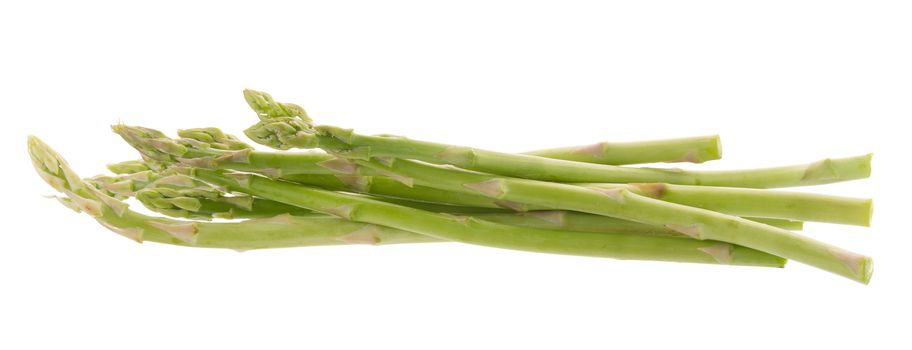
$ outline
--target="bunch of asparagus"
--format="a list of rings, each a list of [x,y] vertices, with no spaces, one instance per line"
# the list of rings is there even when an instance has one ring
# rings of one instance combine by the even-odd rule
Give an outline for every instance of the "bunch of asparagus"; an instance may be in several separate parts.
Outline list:
[[[260,151],[215,127],[180,130],[176,139],[154,129],[116,124],[111,129],[141,153],[142,159],[108,165],[113,174],[80,179],[61,156],[34,136],[27,142],[32,161],[42,178],[62,195],[57,197],[66,207],[91,215],[102,225],[130,239],[196,247],[228,248],[237,250],[343,244],[384,244],[450,241],[537,252],[629,259],[773,267],[782,267],[789,258],[867,284],[873,271],[871,258],[794,233],[807,221],[869,226],[872,200],[766,189],[816,185],[869,177],[871,155],[771,168],[725,171],[697,171],[624,166],[660,162],[702,162],[721,158],[718,136],[625,143],[606,143],[511,154],[385,135],[365,136],[348,129],[314,124],[299,105],[277,102],[266,93],[246,89],[243,95],[260,120],[244,132],[252,141],[281,151]],[[151,216],[131,210],[125,200],[133,197],[147,208],[164,216]],[[286,152],[294,147],[316,151]]]

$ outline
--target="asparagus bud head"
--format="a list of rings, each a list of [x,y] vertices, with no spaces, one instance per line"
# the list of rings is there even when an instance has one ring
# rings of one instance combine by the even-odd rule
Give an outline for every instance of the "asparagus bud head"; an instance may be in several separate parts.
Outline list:
[[[314,148],[318,146],[317,136],[312,126],[309,122],[297,117],[275,117],[277,118],[264,119],[244,131],[245,135],[255,142],[275,149],[286,150],[293,148]]]
[[[103,225],[115,232],[138,242],[142,242],[142,231],[122,228],[110,222],[112,217],[122,217],[127,210],[128,205],[120,200],[107,195],[93,186],[86,183],[74,172],[63,158],[40,139],[34,136],[28,136],[28,151],[33,164],[39,175],[56,190],[65,195],[57,198],[65,206],[78,212],[84,212],[93,217]]]
[[[237,138],[236,136],[225,133],[219,129],[214,127],[207,127],[205,128],[198,128],[178,130],[178,134],[181,138],[198,141],[204,143],[210,148],[220,150],[239,150],[252,149],[253,147]]]
[[[249,89],[244,89],[244,97],[249,106],[256,112],[261,119],[269,119],[281,117],[297,117],[309,124],[311,121],[303,108],[295,104],[287,103],[281,103],[277,102],[267,93]]]
[[[136,126],[129,126],[122,124],[118,124],[111,127],[113,131],[119,135],[129,144],[140,152],[145,158],[168,163],[175,162],[189,151],[187,147],[168,137],[160,131],[153,129]]]

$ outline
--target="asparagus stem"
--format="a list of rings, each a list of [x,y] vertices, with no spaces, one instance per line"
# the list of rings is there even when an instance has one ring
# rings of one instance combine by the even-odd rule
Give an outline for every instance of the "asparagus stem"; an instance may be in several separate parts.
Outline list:
[[[244,131],[246,135],[256,142],[277,149],[304,148],[321,148],[330,152],[350,158],[367,159],[375,157],[386,157],[412,159],[433,163],[454,165],[465,169],[513,177],[556,182],[629,183],[662,183],[732,187],[769,188],[815,185],[865,178],[870,175],[870,154],[856,157],[826,159],[811,163],[771,168],[719,171],[686,171],[678,169],[637,168],[585,163],[527,155],[496,152],[473,148],[413,140],[396,136],[370,136],[357,134],[350,130],[326,125],[314,126],[310,119],[284,114],[272,114],[280,104],[274,101],[268,94],[245,89],[245,97],[250,105],[258,114],[261,121]]]
[[[198,169],[189,169],[188,173],[198,179],[246,193],[342,217],[350,220],[386,226],[423,234],[441,239],[487,246],[538,252],[626,259],[769,266],[783,266],[784,260],[755,250],[720,242],[693,240],[689,238],[608,233],[591,233],[529,228],[505,225],[470,217],[434,213],[357,196],[314,188],[273,180],[252,174],[246,174],[244,178],[226,176],[222,170]]]
[[[456,192],[479,193],[494,198],[547,206],[552,208],[584,212],[666,227],[697,239],[711,239],[749,247],[803,263],[864,283],[869,281],[872,271],[872,260],[868,257],[814,240],[783,229],[708,210],[671,203],[636,194],[625,188],[592,189],[579,186],[503,177],[429,165],[396,158],[393,162],[357,161],[358,164],[410,177],[416,183]]]
[[[666,162],[666,163],[683,162],[701,163],[721,158],[721,143],[718,135],[632,142],[602,142],[590,145],[556,148],[525,152],[524,154],[548,158],[590,163],[613,165],[623,165]]]

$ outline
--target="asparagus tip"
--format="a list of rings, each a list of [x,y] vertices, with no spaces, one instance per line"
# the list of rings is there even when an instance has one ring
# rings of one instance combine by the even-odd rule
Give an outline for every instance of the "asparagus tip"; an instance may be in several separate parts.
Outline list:
[[[275,101],[270,94],[261,91],[253,90],[248,88],[243,91],[244,98],[248,104],[258,115],[262,119],[269,119],[279,117],[298,117],[309,122],[310,120],[303,108],[295,104],[287,103],[280,103]]]

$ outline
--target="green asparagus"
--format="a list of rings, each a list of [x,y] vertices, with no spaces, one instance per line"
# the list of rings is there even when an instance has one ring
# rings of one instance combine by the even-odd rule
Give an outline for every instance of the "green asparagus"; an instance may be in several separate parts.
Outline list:
[[[871,154],[781,167],[720,171],[620,166],[634,164],[687,162],[700,163],[722,157],[718,135],[635,142],[606,142],[512,154],[385,135],[368,136],[330,125],[316,125],[299,105],[277,102],[265,93],[246,89],[244,97],[261,121],[244,131],[254,142],[280,150],[311,149],[305,152],[260,151],[236,137],[213,127],[178,130],[178,140],[153,129],[116,125],[111,128],[141,153],[142,160],[108,164],[114,174],[80,179],[57,153],[35,137],[29,137],[29,154],[39,175],[61,194],[56,197],[63,205],[93,217],[102,225],[133,240],[197,247],[229,248],[239,250],[319,245],[457,242],[525,251],[626,259],[779,267],[791,259],[867,284],[873,272],[872,258],[793,233],[809,221],[865,226],[871,225],[872,200],[766,189],[824,184],[870,177]],[[164,218],[132,211],[125,200],[133,198]]]

